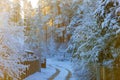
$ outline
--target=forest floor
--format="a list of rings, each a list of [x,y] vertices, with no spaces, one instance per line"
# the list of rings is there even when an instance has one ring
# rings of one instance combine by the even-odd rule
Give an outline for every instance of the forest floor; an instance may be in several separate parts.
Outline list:
[[[59,61],[55,59],[47,59],[47,67],[46,68],[42,68],[41,71],[42,72],[37,72],[31,75],[24,80],[75,80],[73,77],[73,72],[71,63],[68,61]]]

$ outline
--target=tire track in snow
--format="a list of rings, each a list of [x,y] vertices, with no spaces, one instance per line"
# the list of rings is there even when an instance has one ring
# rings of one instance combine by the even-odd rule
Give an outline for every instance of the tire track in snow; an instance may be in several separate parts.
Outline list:
[[[70,79],[72,76],[72,74],[70,70],[66,69],[68,71],[68,75],[66,76],[66,80],[70,80]]]
[[[51,80],[69,80],[73,79],[72,76],[72,74],[71,69],[67,68],[68,65],[65,64],[65,66],[63,63],[59,62],[55,62],[51,60],[48,60],[49,64],[60,71],[59,74],[58,73],[56,77],[53,77],[55,78]],[[61,65],[62,64],[64,65]],[[55,75],[55,74],[54,73],[54,75]]]
[[[54,78],[55,78],[59,75],[60,71],[57,67],[56,69],[55,67],[56,71],[48,80],[54,80]],[[53,66],[52,65],[52,67],[53,67]]]
[[[65,71],[64,72],[67,71],[67,75],[65,75],[65,80],[70,80],[70,79],[72,76],[72,74],[70,70],[62,66],[56,65],[57,66],[60,68],[64,69]],[[61,72],[62,72],[62,71],[61,70]],[[63,73],[63,74],[64,74],[65,73]],[[59,76],[59,75],[58,74],[58,76]]]

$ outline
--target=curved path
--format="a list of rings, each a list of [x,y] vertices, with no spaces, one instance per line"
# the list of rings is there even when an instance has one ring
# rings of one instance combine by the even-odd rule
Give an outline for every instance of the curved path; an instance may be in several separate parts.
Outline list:
[[[56,71],[48,80],[54,80],[55,77],[58,76],[59,72],[60,74],[60,71],[57,67],[56,69],[55,67]]]
[[[66,76],[66,80],[70,80],[70,79],[72,76],[72,74],[70,70],[66,69],[68,71],[68,75]]]
[[[72,76],[72,74],[70,70],[66,68],[65,68],[62,66],[56,65],[52,65],[52,68],[53,66],[56,70],[56,72],[47,80],[62,80],[60,79],[65,80],[70,80],[70,79]]]
[[[72,74],[70,70],[66,68],[62,67],[64,66],[58,66],[65,69],[68,73],[65,80],[70,80],[70,79],[72,76]]]
[[[47,59],[47,67],[45,68],[41,68],[41,72],[37,72],[29,76],[25,79],[23,80],[75,80],[77,79],[73,79],[72,72],[71,63],[68,61],[60,61],[53,59]]]

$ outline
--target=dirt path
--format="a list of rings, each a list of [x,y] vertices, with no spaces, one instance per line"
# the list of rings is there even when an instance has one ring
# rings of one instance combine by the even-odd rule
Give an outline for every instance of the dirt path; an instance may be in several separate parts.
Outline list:
[[[77,80],[75,79],[74,78],[72,74],[72,70],[71,65],[69,62],[65,61],[58,61],[54,59],[47,59],[47,67],[43,69],[41,69],[41,72],[37,72],[31,75],[24,80]]]
[[[68,75],[66,76],[66,80],[70,80],[70,79],[72,76],[72,74],[70,70],[66,69],[68,71]]]
[[[55,77],[58,76],[59,72],[60,74],[60,71],[57,67],[56,69],[55,67],[56,71],[48,80],[54,80]]]
[[[66,70],[66,75],[64,75],[65,80],[70,80],[70,79],[72,76],[72,74],[70,70],[66,68],[65,68],[62,66],[56,65],[52,65],[52,68],[53,66],[56,70],[56,72],[47,80],[55,80],[59,79],[58,76],[59,78],[62,73],[63,75]],[[63,72],[63,70],[64,70],[64,71]]]
[[[70,70],[66,68],[62,67],[64,66],[58,66],[65,69],[68,73],[66,77],[66,80],[70,80],[70,79],[72,76],[72,74]]]

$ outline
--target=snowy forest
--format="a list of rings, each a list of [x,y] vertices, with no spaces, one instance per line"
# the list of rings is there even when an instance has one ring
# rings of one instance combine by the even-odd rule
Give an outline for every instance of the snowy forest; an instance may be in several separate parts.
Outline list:
[[[120,0],[0,0],[0,80],[120,80],[120,40]]]

